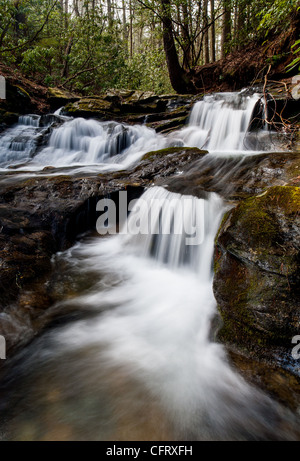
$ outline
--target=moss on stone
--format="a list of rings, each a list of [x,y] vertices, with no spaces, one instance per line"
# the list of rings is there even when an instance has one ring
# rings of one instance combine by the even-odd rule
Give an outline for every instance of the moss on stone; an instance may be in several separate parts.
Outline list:
[[[18,118],[19,118],[18,114],[11,112],[10,112],[3,110],[0,109],[0,123],[3,123],[7,125],[11,125],[18,122]]]
[[[202,155],[207,153],[207,151],[204,151],[197,148],[183,147],[171,147],[163,149],[156,151],[152,151],[146,154],[142,157],[142,160],[154,160],[155,158],[162,157],[169,155],[187,153]]]
[[[300,211],[300,188],[291,186],[275,186],[270,188],[264,193],[259,196],[246,199],[238,205],[232,216],[231,226],[237,226],[243,229],[244,236],[248,238],[249,244],[258,248],[263,246],[266,250],[272,245],[278,236],[278,225],[276,220],[273,215],[280,210],[285,216],[289,216]]]
[[[28,179],[21,183],[21,186],[22,188],[31,187],[38,184],[39,182],[37,178],[31,178],[29,179]]]
[[[248,199],[247,201],[242,203],[236,215],[235,215],[233,224],[237,224],[243,228],[244,232],[249,238],[249,243],[255,242],[257,246],[267,245],[268,246],[272,243],[277,234],[277,227],[273,220],[264,208],[258,204],[256,200]]]
[[[18,92],[21,93],[22,96],[30,100],[31,98],[28,92],[26,91],[21,87],[17,85],[14,87],[17,88]]]
[[[244,346],[248,349],[270,345],[284,345],[290,340],[298,322],[300,313],[297,299],[299,295],[299,244],[300,188],[291,186],[273,186],[258,196],[246,199],[224,216],[216,240],[214,269],[215,273],[214,284],[214,291],[224,324],[220,333],[222,340]]]
[[[81,113],[87,112],[85,113],[100,112],[107,111],[111,109],[112,105],[110,102],[99,98],[85,98],[87,99],[82,99],[76,102],[67,104],[65,108],[65,112],[72,114],[76,114],[76,112]]]
[[[68,181],[72,181],[72,177],[68,175],[57,175],[59,176],[48,177],[47,180],[51,182],[56,182],[54,183],[58,184],[62,182]]]
[[[271,204],[276,207],[281,208],[283,212],[287,215],[292,215],[300,212],[300,188],[291,186],[275,186],[267,190],[265,197],[265,200],[270,201],[265,204],[268,206]]]
[[[285,163],[285,170],[287,178],[288,179],[292,179],[299,176],[300,174],[300,157],[299,152],[289,153],[289,157],[288,159]],[[299,143],[299,147],[300,149],[300,145]]]
[[[48,88],[48,95],[47,93],[48,98],[63,99],[71,99],[75,97],[74,95],[66,91],[55,87],[50,87],[52,88]]]

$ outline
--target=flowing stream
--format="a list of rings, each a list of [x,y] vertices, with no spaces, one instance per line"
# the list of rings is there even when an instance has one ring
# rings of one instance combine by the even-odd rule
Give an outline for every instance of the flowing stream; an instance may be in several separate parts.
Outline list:
[[[55,126],[49,137],[49,143],[45,146],[37,146],[39,139],[49,127],[51,122],[51,117],[45,127],[40,125],[39,118],[32,116],[24,116],[20,117],[18,125],[8,130],[0,140],[0,166],[7,168],[24,168],[30,171],[37,171],[47,166],[58,167],[77,167],[93,166],[99,170],[108,170],[123,169],[138,161],[145,153],[166,147],[166,139],[162,136],[158,136],[155,131],[142,125],[131,126],[114,122],[99,122],[95,120],[86,120],[82,118],[72,119],[56,115],[54,119],[59,126]]]
[[[90,119],[64,117],[58,112],[52,116],[44,116],[40,117],[35,115],[21,116],[17,125],[7,130],[0,138],[0,169],[20,169],[30,171],[39,171],[45,167],[80,167],[81,171],[93,167],[101,171],[124,169],[137,163],[145,153],[169,147],[184,146],[197,147],[225,155],[229,153],[241,154],[245,152],[258,152],[264,150],[264,139],[267,138],[266,150],[270,150],[270,140],[273,134],[262,129],[251,135],[249,131],[255,107],[262,101],[260,95],[255,93],[251,95],[242,93],[225,93],[207,96],[195,104],[190,115],[188,125],[183,129],[166,137],[157,133],[145,125],[138,125],[132,126],[115,122],[101,122]],[[48,143],[40,142],[45,133],[48,135]]]
[[[215,325],[218,315],[212,289],[214,240],[222,217],[228,206],[218,194],[210,193],[201,199],[169,192],[160,186],[145,191],[135,203],[119,234],[111,236],[87,235],[67,251],[54,255],[53,264],[56,275],[51,288],[66,294],[51,309],[61,314],[61,319],[14,358],[1,388],[4,399],[0,399],[0,407],[6,423],[1,427],[3,440],[95,440],[116,441],[145,440],[168,441],[203,440],[287,440],[292,437],[295,417],[261,391],[247,383],[230,365],[224,347],[215,341]],[[168,140],[145,127],[129,127],[113,123],[102,124],[91,120],[69,120],[52,132],[49,142],[36,156],[30,157],[30,141],[24,143],[23,153],[36,163],[43,165],[111,164],[117,158],[123,166],[137,161],[144,153],[176,142],[201,147],[226,155],[227,151],[245,152],[243,144],[258,96],[231,95],[210,97],[195,105],[188,126]],[[0,139],[1,157],[6,169],[9,155],[15,160],[21,160],[14,140],[8,147],[8,138],[12,136],[13,128]],[[30,123],[23,119],[14,129],[16,137],[23,136],[25,129],[36,130],[40,127],[34,118]]]
[[[207,95],[203,100],[196,103],[191,113],[188,127],[183,131],[182,136],[188,145],[206,149],[210,151],[216,151],[220,150],[223,152],[241,151],[245,150],[245,138],[250,126],[254,109],[260,98],[260,94],[255,94],[250,97],[241,93],[237,95],[236,93],[226,93],[228,94]]]

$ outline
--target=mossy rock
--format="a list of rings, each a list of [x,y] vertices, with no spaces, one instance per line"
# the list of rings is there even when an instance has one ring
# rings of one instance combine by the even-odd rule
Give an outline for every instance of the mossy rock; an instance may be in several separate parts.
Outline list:
[[[158,158],[161,158],[170,155],[178,154],[179,155],[189,153],[192,155],[197,155],[202,156],[202,155],[207,153],[207,151],[204,151],[197,148],[183,147],[170,147],[156,151],[152,151],[146,154],[142,157],[142,161],[145,160],[149,161],[150,160],[154,160]]]
[[[25,89],[18,85],[16,85],[15,88],[17,89],[17,93],[23,98],[26,98],[27,100],[31,100],[31,98],[29,94]]]
[[[76,117],[85,117],[83,118],[92,117],[98,119],[106,119],[107,115],[113,113],[115,109],[112,102],[103,99],[99,97],[95,97],[93,98],[85,98],[75,102],[68,103],[64,108],[64,113],[71,116]]]
[[[48,88],[47,97],[50,98],[67,99],[71,99],[75,97],[74,95],[66,91],[62,90],[58,88]]]
[[[12,84],[9,80],[6,83],[6,100],[1,100],[0,104],[0,108],[2,113],[6,113],[8,114],[6,118],[7,121],[10,125],[10,120],[11,114],[22,114],[31,113],[33,108],[33,104],[32,103],[30,94],[24,89],[19,85]]]
[[[80,110],[90,112],[90,111],[95,112],[100,111],[100,112],[104,111],[108,111],[112,109],[112,104],[108,101],[104,100],[100,98],[86,98],[79,101],[74,105]]]
[[[122,100],[126,99],[130,97],[134,94],[134,90],[129,90],[123,89],[117,90],[113,89],[108,91],[102,95],[102,99],[103,99],[111,101]]]
[[[157,99],[158,99],[158,97],[155,93],[148,91],[146,92],[137,90],[127,98],[127,101],[130,103],[148,103]]]
[[[259,348],[280,347],[291,350],[291,338],[299,333],[300,317],[300,305],[299,301],[300,289],[300,188],[289,186],[273,186],[261,195],[242,201],[238,206],[227,213],[223,220],[216,240],[215,261],[214,292],[223,321],[220,337],[226,342],[232,343],[249,351]]]
[[[18,114],[10,112],[5,111],[7,110],[2,110],[0,107],[0,125],[3,124],[4,124],[4,128],[7,125],[12,125],[18,122],[18,118],[19,118]]]
[[[146,117],[152,122],[159,122],[164,120],[167,126],[161,129],[171,130],[174,127],[180,128],[185,122],[189,111],[186,107],[191,105],[191,101],[187,96],[173,95],[160,96],[152,92],[135,91],[122,89],[124,90],[110,90],[102,94],[81,98],[78,100],[67,103],[64,108],[64,114],[76,117],[92,117],[101,120],[114,120],[127,123],[145,123]],[[170,119],[179,119],[175,121]]]
[[[68,104],[79,100],[80,98],[76,95],[65,90],[64,90],[57,88],[48,88],[47,95],[47,99],[49,103],[52,110],[55,110],[60,108]]]
[[[184,127],[187,121],[188,117],[188,115],[182,115],[184,116],[169,119],[147,124],[147,126],[156,130],[156,132],[163,133],[161,134],[166,134],[172,131],[178,130]]]

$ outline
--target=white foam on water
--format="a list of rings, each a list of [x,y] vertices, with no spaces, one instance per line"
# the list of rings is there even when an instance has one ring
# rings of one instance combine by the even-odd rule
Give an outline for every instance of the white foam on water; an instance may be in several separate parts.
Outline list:
[[[248,149],[245,143],[245,137],[250,125],[252,118],[254,109],[261,97],[259,94],[248,95],[243,92],[238,93],[222,93],[205,96],[202,101],[197,102],[192,109],[189,120],[188,126],[181,131],[178,135],[189,146],[196,147],[218,152],[248,151]]]
[[[80,364],[88,375],[92,373],[89,359],[94,364],[98,362],[101,369],[111,370],[120,369],[147,389],[148,398],[159,403],[162,412],[176,429],[180,437],[192,437],[197,440],[224,439],[252,439],[269,436],[273,426],[272,418],[277,411],[269,398],[247,384],[229,365],[224,348],[211,338],[211,321],[217,313],[212,287],[213,272],[211,267],[214,248],[214,237],[225,209],[221,198],[212,193],[207,199],[190,198],[191,213],[185,213],[182,218],[195,221],[200,208],[204,210],[204,237],[202,243],[184,252],[183,237],[188,238],[182,226],[183,235],[119,235],[103,240],[96,239],[88,244],[81,243],[65,255],[72,264],[78,265],[81,271],[90,270],[99,274],[99,285],[71,302],[100,313],[91,320],[82,320],[59,331],[52,340],[59,353],[89,351],[84,363]],[[174,219],[180,208],[170,210],[170,202],[175,199],[184,200],[182,196],[170,193],[161,188],[156,187],[146,191],[136,205],[142,208],[145,201],[152,207],[162,202],[161,220]],[[100,274],[110,274],[114,282],[107,285],[101,279]],[[144,213],[140,219],[148,219]],[[198,208],[193,202],[198,200]],[[133,214],[128,220],[135,219]]]

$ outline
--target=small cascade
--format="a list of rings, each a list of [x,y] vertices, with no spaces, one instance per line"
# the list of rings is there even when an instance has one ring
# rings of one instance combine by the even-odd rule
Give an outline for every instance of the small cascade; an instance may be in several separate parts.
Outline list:
[[[72,119],[61,115],[62,109],[57,110],[54,114],[40,116],[36,115],[22,115],[17,125],[5,131],[0,138],[0,164],[4,167],[26,161],[28,167],[34,170],[49,166],[57,167],[94,166],[101,170],[127,168],[140,160],[145,153],[173,146],[197,147],[215,153],[224,152],[237,153],[253,151],[257,152],[275,149],[276,139],[263,123],[266,112],[262,96],[258,93],[250,94],[246,90],[239,93],[220,93],[206,96],[194,105],[190,115],[188,126],[166,137],[143,125],[129,125],[112,121],[104,122],[79,118]],[[48,130],[46,139],[40,141],[45,147],[37,152],[36,146],[49,125],[53,126],[52,133]]]
[[[53,131],[48,146],[39,153],[35,158],[35,162],[45,165],[50,164],[56,166],[87,165],[106,163],[121,163],[126,166],[139,159],[144,153],[164,147],[166,142],[162,136],[156,135],[155,131],[143,126],[131,126],[114,122],[100,122],[93,120],[87,120],[82,118],[78,118],[73,120],[67,121],[64,125]]]
[[[26,161],[33,156],[37,146],[38,140],[41,135],[43,130],[39,126],[41,117],[36,115],[25,115],[19,117],[18,124],[6,130],[0,138],[0,162],[1,166],[6,166],[6,164],[12,164]]]
[[[188,146],[193,146],[211,151],[243,151],[247,150],[245,139],[251,125],[254,110],[262,96],[256,93],[251,96],[245,92],[239,93],[222,93],[205,96],[203,100],[196,103],[193,108],[190,115],[188,127],[182,130],[179,135]]]
[[[141,222],[141,227],[144,232],[134,236],[130,236],[130,245],[134,246],[140,254],[151,258],[172,268],[186,267],[201,275],[206,280],[210,280],[211,261],[215,234],[224,210],[223,200],[216,194],[210,194],[204,199],[172,193],[160,187],[153,187],[146,191],[133,208],[129,217],[127,227],[134,230],[137,216]]]
[[[64,107],[63,106],[61,107],[54,112],[54,115],[60,116],[62,113]]]
[[[57,304],[55,308],[67,312],[76,307],[77,316],[67,324],[54,328],[36,340],[20,358],[15,372],[18,377],[16,388],[10,395],[11,401],[18,400],[18,411],[4,429],[18,441],[27,428],[27,420],[30,414],[30,433],[36,440],[46,440],[59,419],[68,428],[67,440],[123,440],[124,432],[132,440],[171,440],[274,440],[288,440],[295,420],[267,395],[250,385],[229,366],[223,346],[213,340],[212,322],[216,314],[216,304],[212,289],[212,260],[215,234],[225,209],[223,202],[216,194],[210,194],[204,199],[170,193],[160,187],[153,187],[145,192],[134,204],[125,226],[117,236],[84,240],[69,250],[56,256],[57,267],[62,266],[64,275],[73,281],[84,276],[90,281],[83,293]],[[200,232],[196,242],[192,242],[194,224]],[[137,228],[150,231],[136,233]],[[13,381],[8,377],[10,389]],[[55,401],[54,412],[50,411]]]
[[[37,115],[24,115],[19,117],[19,122],[18,120],[19,125],[30,126],[38,128],[40,122],[41,116]]]
[[[98,421],[90,430],[100,439],[110,434],[124,417],[131,430],[130,434],[134,438],[136,427],[145,425],[143,415],[150,401],[153,409],[159,408],[160,418],[146,423],[147,436],[151,437],[158,428],[162,432],[167,425],[174,440],[269,440],[275,432],[278,440],[285,440],[289,434],[289,424],[296,421],[267,395],[247,383],[229,366],[223,346],[213,340],[212,322],[217,313],[212,287],[213,273],[212,266],[215,236],[226,207],[222,199],[217,194],[209,194],[203,199],[171,193],[160,187],[154,187],[147,190],[134,204],[125,226],[118,235],[104,240],[94,239],[79,244],[64,256],[77,270],[90,272],[99,280],[86,293],[71,301],[72,305],[83,306],[94,313],[91,319],[83,319],[59,330],[52,338],[52,363],[56,363],[56,353],[61,359],[66,353],[75,355],[65,370],[66,375],[84,376],[87,395],[103,390],[101,412],[105,414],[105,434],[97,427]],[[142,409],[137,421],[131,422],[132,408],[136,408],[137,402]],[[62,374],[60,383],[62,395],[69,393]],[[121,393],[111,396],[110,389],[116,389],[121,381]],[[45,349],[43,357],[51,356]],[[84,401],[86,395],[77,396]],[[115,437],[121,436],[116,430]],[[194,234],[195,228],[200,234]]]

